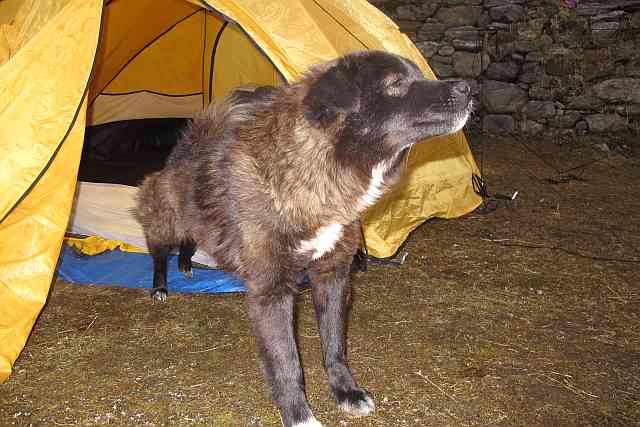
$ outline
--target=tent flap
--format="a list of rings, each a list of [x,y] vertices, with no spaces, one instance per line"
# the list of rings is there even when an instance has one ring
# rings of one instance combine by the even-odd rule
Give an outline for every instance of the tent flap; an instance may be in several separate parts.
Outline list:
[[[0,185],[4,193],[0,200],[0,266],[0,381],[8,377],[11,366],[21,350],[34,322],[46,299],[69,216],[84,133],[86,104],[83,100],[98,43],[102,0],[70,0],[58,13],[48,14],[50,20],[44,23],[37,34],[25,33],[29,39],[0,69],[0,121],[0,153]],[[31,8],[32,13],[51,2],[32,2],[22,5]]]

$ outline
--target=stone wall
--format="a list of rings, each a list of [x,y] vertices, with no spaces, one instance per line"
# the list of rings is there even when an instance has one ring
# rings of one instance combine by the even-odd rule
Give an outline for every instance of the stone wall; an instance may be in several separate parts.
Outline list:
[[[472,125],[492,133],[518,133],[533,134],[546,133],[568,136],[621,131],[640,131],[640,0],[611,0],[605,1],[559,0],[372,0],[373,4],[389,15],[420,49],[440,79],[463,78],[471,83],[477,102],[477,114]]]

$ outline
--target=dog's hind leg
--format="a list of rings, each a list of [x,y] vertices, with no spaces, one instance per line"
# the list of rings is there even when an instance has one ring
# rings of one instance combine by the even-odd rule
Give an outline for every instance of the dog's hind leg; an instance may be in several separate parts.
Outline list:
[[[187,240],[182,241],[179,248],[178,265],[178,270],[184,273],[188,278],[192,278],[192,258],[196,251],[196,245],[194,241],[190,239],[185,239]]]
[[[294,331],[294,291],[280,283],[276,284],[265,293],[252,292],[256,285],[249,280],[246,285],[249,289],[248,301],[249,313],[258,345],[263,370],[267,381],[271,387],[273,398],[280,411],[283,427],[323,427],[320,423],[315,419],[307,402],[304,390],[304,381]]]
[[[153,259],[154,268],[153,273],[153,287],[151,291],[151,295],[154,300],[164,302],[166,299],[168,294],[167,279],[167,267],[168,257],[172,247],[165,245],[149,245],[149,249]]]
[[[358,386],[347,364],[346,345],[346,332],[350,294],[349,273],[353,250],[344,251],[338,247],[335,252],[316,262],[312,267],[310,276],[313,299],[320,332],[321,343],[324,355],[324,363],[331,391],[341,409],[352,416],[365,416],[375,412],[375,404],[369,393]]]

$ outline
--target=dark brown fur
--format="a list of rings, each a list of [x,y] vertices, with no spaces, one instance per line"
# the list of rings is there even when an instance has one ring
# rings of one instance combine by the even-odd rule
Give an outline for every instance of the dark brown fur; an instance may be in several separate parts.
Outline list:
[[[171,155],[164,170],[147,177],[140,189],[137,213],[155,262],[154,298],[166,298],[166,257],[170,248],[181,247],[180,269],[190,274],[190,259],[196,246],[215,258],[224,269],[238,275],[246,283],[249,309],[265,373],[285,425],[320,425],[313,417],[304,396],[304,385],[293,330],[295,284],[304,273],[309,274],[321,333],[326,368],[332,392],[344,411],[363,416],[373,411],[373,400],[356,384],[346,364],[345,329],[349,293],[348,276],[350,263],[360,244],[359,217],[380,193],[397,180],[408,146],[428,136],[450,132],[469,110],[468,87],[447,83],[426,87],[414,64],[389,54],[377,52],[355,54],[316,67],[297,83],[279,88],[264,87],[254,90],[240,90],[196,117]],[[341,229],[336,242],[318,253],[312,243],[318,232],[333,224]],[[384,183],[372,191],[376,167],[383,165]],[[396,83],[396,75],[404,76],[405,83]],[[422,102],[423,92],[434,99]]]

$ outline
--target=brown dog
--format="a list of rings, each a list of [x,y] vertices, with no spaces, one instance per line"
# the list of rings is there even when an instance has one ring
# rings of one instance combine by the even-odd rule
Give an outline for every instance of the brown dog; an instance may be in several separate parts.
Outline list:
[[[333,396],[344,411],[357,416],[373,413],[375,406],[369,394],[357,385],[346,363],[345,332],[349,294],[348,275],[352,259],[360,244],[359,216],[398,180],[409,146],[426,138],[453,132],[463,128],[471,109],[469,86],[464,82],[426,80],[416,65],[400,56],[374,51],[351,54],[311,69],[299,82],[279,88],[269,87],[237,91],[194,119],[171,155],[163,171],[148,176],[140,189],[137,215],[145,231],[148,246],[154,260],[154,299],[163,300],[167,297],[166,271],[168,251],[179,246],[179,269],[190,275],[191,259],[196,247],[203,249],[225,268],[245,281],[249,312],[259,349],[264,372],[285,426],[319,426],[307,403],[294,330],[294,304],[298,279],[308,273],[320,331],[326,371]]]

